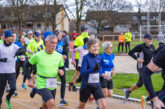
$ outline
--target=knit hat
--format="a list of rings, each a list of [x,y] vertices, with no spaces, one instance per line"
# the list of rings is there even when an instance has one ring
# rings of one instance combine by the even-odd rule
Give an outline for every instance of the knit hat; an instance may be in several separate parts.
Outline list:
[[[36,35],[36,37],[41,37],[42,35],[41,34],[37,32]]]
[[[10,37],[14,36],[13,35],[13,34],[10,30],[6,30],[5,33],[5,38]]]
[[[44,34],[44,39],[49,35],[50,35],[54,34],[50,31],[45,31]]]

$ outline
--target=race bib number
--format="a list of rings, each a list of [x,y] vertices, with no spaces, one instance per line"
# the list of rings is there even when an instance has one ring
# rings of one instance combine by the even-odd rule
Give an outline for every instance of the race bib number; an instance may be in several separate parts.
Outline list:
[[[46,88],[52,88],[57,87],[57,79],[55,78],[47,78],[46,81]]]
[[[105,75],[112,77],[112,75],[110,71],[105,71]]]
[[[99,83],[99,73],[95,73],[97,74],[89,74],[88,83]]]
[[[25,61],[25,55],[21,55],[20,58],[21,61]]]

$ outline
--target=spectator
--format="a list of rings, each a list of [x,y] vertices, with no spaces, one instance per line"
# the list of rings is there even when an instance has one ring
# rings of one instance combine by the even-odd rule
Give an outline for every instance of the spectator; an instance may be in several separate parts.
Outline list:
[[[130,52],[130,44],[132,40],[132,35],[129,30],[128,28],[127,31],[124,35],[125,43],[126,54],[127,52],[127,46]]]
[[[158,37],[159,45],[160,46],[164,44],[164,36],[162,32],[163,31],[160,31],[157,37]]]
[[[124,41],[124,36],[122,31],[121,33],[118,37],[118,43],[119,41],[118,48],[118,54],[120,51],[120,45],[122,47],[122,51],[123,53]]]
[[[77,34],[75,30],[74,31],[72,35],[73,40],[75,40],[77,38]]]

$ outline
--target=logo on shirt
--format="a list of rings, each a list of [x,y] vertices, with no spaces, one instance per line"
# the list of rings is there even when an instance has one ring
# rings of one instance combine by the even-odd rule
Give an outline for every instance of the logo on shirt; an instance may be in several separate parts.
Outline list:
[[[109,60],[105,60],[105,58],[103,61],[105,64],[109,64]]]

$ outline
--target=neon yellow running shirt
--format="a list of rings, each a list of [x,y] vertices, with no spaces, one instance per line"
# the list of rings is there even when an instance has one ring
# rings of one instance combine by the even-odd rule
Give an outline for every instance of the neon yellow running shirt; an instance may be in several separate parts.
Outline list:
[[[36,64],[37,72],[37,74],[41,76],[46,77],[56,78],[58,74],[58,70],[60,66],[61,67],[64,66],[63,62],[62,55],[55,51],[54,52],[53,54],[49,54],[44,51],[46,50],[42,50],[38,52],[32,56],[29,60],[29,61],[32,65],[35,64]],[[46,87],[46,79],[38,76],[36,76],[36,83],[37,89],[47,88]],[[48,88],[49,90],[53,90],[57,87],[52,87],[54,88]]]

